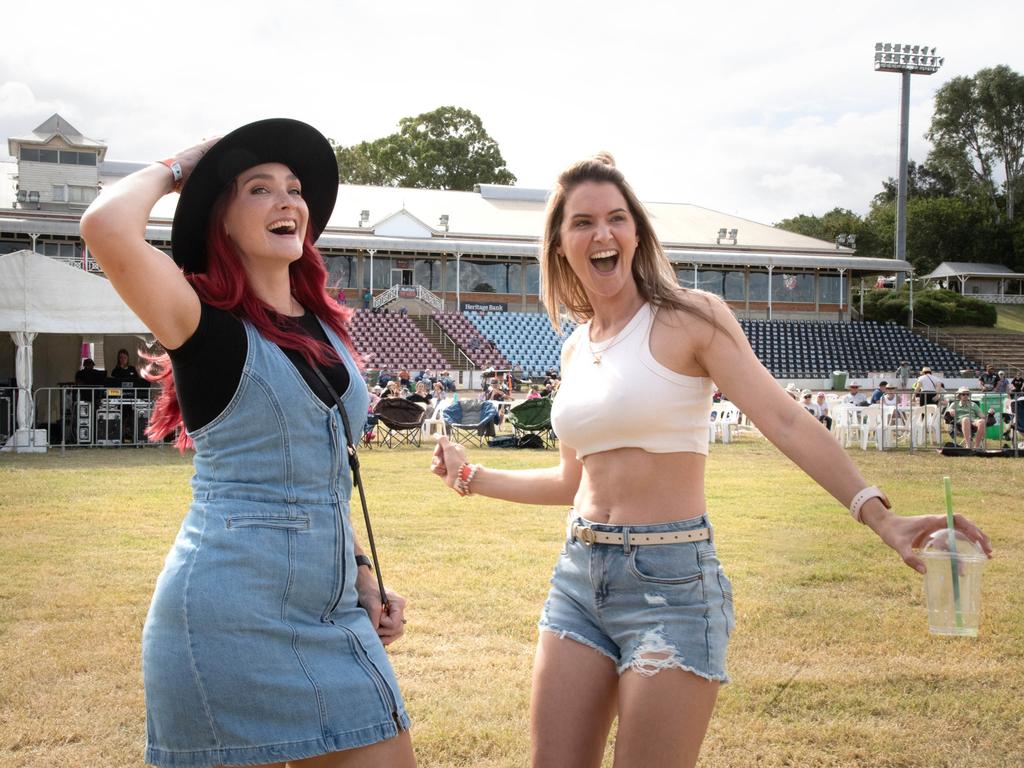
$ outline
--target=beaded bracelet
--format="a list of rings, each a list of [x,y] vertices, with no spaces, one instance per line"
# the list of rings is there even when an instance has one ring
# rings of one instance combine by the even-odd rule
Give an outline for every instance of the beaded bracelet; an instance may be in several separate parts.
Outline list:
[[[481,465],[475,464],[471,465],[467,463],[463,463],[459,468],[458,475],[454,488],[460,496],[467,496],[472,495],[470,488],[472,482]]]

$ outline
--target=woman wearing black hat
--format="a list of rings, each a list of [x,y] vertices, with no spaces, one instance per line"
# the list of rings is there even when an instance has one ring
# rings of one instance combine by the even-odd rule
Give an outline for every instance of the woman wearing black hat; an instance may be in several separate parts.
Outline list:
[[[82,219],[83,236],[115,288],[170,353],[156,362],[164,389],[150,422],[149,435],[158,439],[179,429],[178,445],[195,447],[192,504],[160,575],[143,633],[143,664],[147,709],[147,762],[175,766],[260,765],[324,767],[414,765],[405,707],[383,646],[402,635],[404,599],[390,592],[384,606],[370,563],[356,541],[347,515],[351,484],[347,469],[345,417],[359,436],[367,410],[367,398],[347,329],[348,314],[326,294],[326,272],[314,243],[331,216],[337,191],[336,163],[329,142],[310,125],[277,118],[253,123],[126,177],[96,200]],[[171,237],[175,262],[145,241],[150,210],[164,194],[180,190]]]

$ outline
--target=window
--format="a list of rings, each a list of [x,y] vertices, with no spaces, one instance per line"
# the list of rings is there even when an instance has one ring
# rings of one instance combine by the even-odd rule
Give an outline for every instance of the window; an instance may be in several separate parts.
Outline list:
[[[418,259],[414,261],[414,282],[430,290],[435,291],[441,290],[441,264],[440,260],[434,259]]]
[[[75,244],[70,242],[42,241],[37,244],[37,252],[50,257],[55,257],[63,259],[75,259],[81,257]]]
[[[529,260],[526,265],[526,291],[527,295],[540,295],[540,265],[535,261]]]
[[[348,288],[355,287],[354,282],[355,276],[354,261],[354,257],[349,255],[343,255],[339,256],[325,256],[324,260],[328,273],[327,285],[332,286],[336,286],[342,288]]]
[[[802,303],[815,303],[814,286],[814,275],[809,273],[785,273],[775,270],[772,277],[772,300],[779,302]]]
[[[82,203],[87,204],[96,198],[96,189],[92,187],[68,185],[68,202],[75,203]]]
[[[38,150],[40,162],[55,163],[59,162],[59,150],[51,150],[41,149]]]
[[[36,148],[21,148],[20,159],[23,161],[39,162],[39,150]]]
[[[67,202],[66,191],[66,187],[63,185],[52,185],[52,200],[55,202]]]
[[[840,304],[840,276],[822,274],[819,278],[819,287],[820,302],[824,304]]]
[[[496,293],[520,293],[518,265],[488,261],[478,261],[462,258],[459,270],[459,286],[462,291]],[[454,261],[449,262],[446,280],[447,291],[455,291],[456,270]]]

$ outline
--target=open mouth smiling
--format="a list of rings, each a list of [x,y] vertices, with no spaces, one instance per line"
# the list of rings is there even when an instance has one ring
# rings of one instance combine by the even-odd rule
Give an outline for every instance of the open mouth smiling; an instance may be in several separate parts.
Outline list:
[[[270,232],[276,235],[290,235],[294,234],[297,228],[297,223],[293,220],[283,219],[271,223],[267,228]]]
[[[594,253],[589,256],[591,263],[598,272],[607,273],[612,272],[616,267],[619,257],[619,253],[617,250],[609,249]]]

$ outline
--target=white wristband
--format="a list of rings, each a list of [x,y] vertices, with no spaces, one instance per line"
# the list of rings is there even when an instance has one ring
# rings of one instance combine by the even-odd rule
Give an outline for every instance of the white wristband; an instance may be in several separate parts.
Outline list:
[[[849,509],[852,517],[859,523],[864,524],[862,517],[862,510],[863,506],[869,499],[878,498],[887,509],[891,509],[891,504],[887,496],[881,489],[876,486],[871,486],[863,489],[856,494],[851,501]]]

